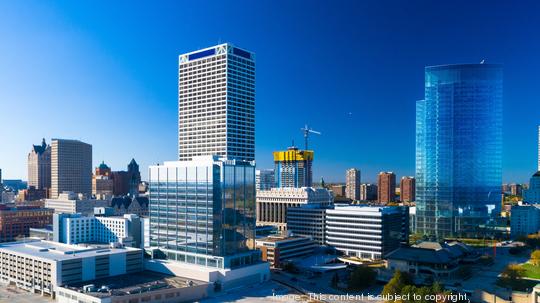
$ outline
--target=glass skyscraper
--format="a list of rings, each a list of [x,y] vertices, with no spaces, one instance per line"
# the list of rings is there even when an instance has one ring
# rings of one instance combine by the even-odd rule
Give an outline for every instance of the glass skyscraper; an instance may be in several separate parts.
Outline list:
[[[229,160],[215,156],[199,156],[190,161],[176,161],[166,162],[162,165],[150,166],[149,174],[150,218],[150,241],[153,257],[190,263],[209,267],[224,268],[233,268],[260,262],[259,251],[249,249],[254,243],[256,219],[255,214],[255,166],[253,161]]]
[[[417,219],[416,232],[441,238],[449,236],[462,236],[483,237],[478,227],[500,210],[502,174],[502,103],[503,85],[502,66],[491,64],[460,64],[425,67],[425,99],[416,102],[416,191]]]

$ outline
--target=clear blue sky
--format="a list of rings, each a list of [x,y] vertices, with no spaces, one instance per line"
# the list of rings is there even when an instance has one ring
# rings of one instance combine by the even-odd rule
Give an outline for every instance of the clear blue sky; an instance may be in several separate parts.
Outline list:
[[[310,141],[316,152],[315,179],[323,176],[328,181],[343,181],[345,168],[356,167],[363,171],[363,181],[373,181],[378,171],[394,171],[398,175],[414,175],[414,103],[423,97],[423,70],[426,65],[488,61],[504,64],[504,181],[526,182],[536,168],[537,126],[540,122],[540,1],[331,1],[154,1],[144,3],[140,1],[0,1],[0,165],[6,178],[26,178],[26,156],[33,144],[52,137],[80,139],[93,145],[95,166],[103,159],[114,169],[123,169],[133,156],[140,164],[145,176],[148,164],[177,159],[177,62],[179,54],[223,42],[230,42],[255,52],[257,56],[256,141],[258,168],[272,167],[271,151],[288,147],[293,139],[302,143],[301,128],[306,122],[324,134]]]

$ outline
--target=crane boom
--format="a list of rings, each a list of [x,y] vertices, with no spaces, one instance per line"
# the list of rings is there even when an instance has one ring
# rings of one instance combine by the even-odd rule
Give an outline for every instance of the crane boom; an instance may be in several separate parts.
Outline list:
[[[300,129],[302,130],[304,134],[305,144],[305,150],[308,150],[308,141],[309,135],[310,133],[320,135],[322,135],[322,133],[314,130],[310,128],[306,123],[305,126],[305,127]]]

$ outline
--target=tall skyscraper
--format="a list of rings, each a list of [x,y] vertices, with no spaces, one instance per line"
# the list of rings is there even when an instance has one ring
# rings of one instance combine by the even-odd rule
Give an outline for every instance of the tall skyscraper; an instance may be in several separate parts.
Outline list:
[[[33,187],[39,190],[49,190],[51,187],[51,147],[45,143],[45,138],[40,145],[33,145],[32,149],[28,155],[28,163],[27,161],[28,169],[28,187]]]
[[[363,201],[376,201],[378,198],[378,189],[377,185],[373,184],[365,183],[360,185],[360,200]]]
[[[255,190],[255,167],[253,161],[229,160],[215,156],[200,156],[188,161],[178,161],[166,162],[162,165],[150,166],[149,176],[150,184],[150,244],[156,257],[157,253],[165,255],[167,259],[174,260],[216,268],[232,268],[257,262],[261,259],[257,251],[253,251],[248,248],[254,246],[256,217]]]
[[[277,184],[277,187],[312,187],[312,164],[314,157],[314,151],[300,150],[295,147],[291,147],[286,151],[279,151],[273,152],[275,167],[275,176]]]
[[[191,160],[193,156],[212,155],[218,155],[229,159],[254,160],[255,142],[255,55],[251,52],[239,48],[227,43],[180,55],[179,60],[179,157],[180,161]]]
[[[378,203],[384,203],[395,202],[396,182],[396,175],[392,172],[380,172],[378,176]]]
[[[61,192],[68,191],[90,195],[92,191],[92,145],[76,140],[52,139],[51,148],[51,198],[57,198]]]
[[[414,177],[409,177],[405,176],[401,178],[400,185],[400,198],[401,202],[414,202],[415,200],[415,187],[416,183]]]
[[[346,171],[346,197],[354,201],[359,200],[360,200],[360,193],[361,177],[361,171],[355,168],[351,168]]]
[[[502,176],[502,66],[493,64],[463,64],[425,67],[425,99],[417,102],[416,109],[416,180],[417,232],[441,238],[448,236],[483,236],[478,233],[478,226],[487,220],[492,209],[499,208]]]

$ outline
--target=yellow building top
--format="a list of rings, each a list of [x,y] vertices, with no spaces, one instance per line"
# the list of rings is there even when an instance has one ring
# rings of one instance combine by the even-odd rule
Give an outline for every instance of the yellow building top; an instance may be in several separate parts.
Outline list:
[[[290,149],[286,151],[279,151],[273,152],[274,160],[276,162],[291,161],[304,161],[306,160],[313,161],[314,156],[314,152],[311,150],[306,150]]]

